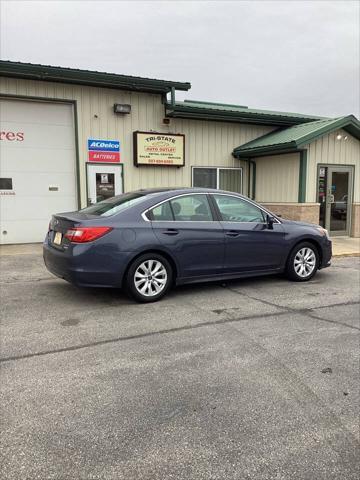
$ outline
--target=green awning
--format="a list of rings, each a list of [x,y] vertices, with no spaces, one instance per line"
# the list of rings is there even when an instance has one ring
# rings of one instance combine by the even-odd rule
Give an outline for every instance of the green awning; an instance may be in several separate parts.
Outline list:
[[[252,124],[280,126],[289,126],[318,120],[322,117],[297,113],[256,109],[240,105],[225,104],[191,100],[186,100],[182,102],[177,101],[172,104],[166,103],[166,113],[167,117],[196,119],[203,120],[212,120]]]
[[[266,155],[270,154],[294,152],[299,150],[307,144],[312,142],[323,135],[328,134],[338,129],[343,129],[356,138],[360,140],[360,122],[352,115],[331,119],[323,119],[293,126],[285,129],[277,130],[242,145],[233,150],[233,156],[240,158],[246,158]]]
[[[0,60],[0,76],[37,80],[101,87],[153,93],[160,93],[165,94],[171,91],[172,89],[186,91],[191,88],[190,82],[180,82],[139,77],[119,74],[78,69],[47,65],[35,64]]]

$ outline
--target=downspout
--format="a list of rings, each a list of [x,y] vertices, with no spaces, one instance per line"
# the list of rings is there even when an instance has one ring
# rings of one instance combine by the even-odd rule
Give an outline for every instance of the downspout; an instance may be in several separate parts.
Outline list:
[[[256,163],[254,160],[250,160],[249,158],[249,166],[251,163],[252,167],[252,194],[251,196],[252,200],[255,200],[256,196]]]
[[[250,159],[251,158],[241,158],[233,154],[233,156],[239,160],[239,161],[242,160],[246,162],[248,166],[248,179],[247,192],[247,196],[252,199],[255,200],[256,192],[256,163],[255,161]],[[251,182],[251,178],[252,180],[252,185]],[[252,173],[252,175],[249,174]],[[251,191],[251,196],[250,194]]]
[[[306,194],[307,172],[307,150],[306,149],[300,151],[299,169],[299,176],[298,197],[298,203],[305,203],[306,201]]]
[[[171,107],[175,107],[175,87],[171,87]]]

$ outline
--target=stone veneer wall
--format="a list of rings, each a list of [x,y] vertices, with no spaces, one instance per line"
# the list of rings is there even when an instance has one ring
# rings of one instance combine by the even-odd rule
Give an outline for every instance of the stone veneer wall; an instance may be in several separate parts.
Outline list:
[[[299,221],[303,221],[311,223],[319,224],[319,217],[320,203],[262,203],[263,206],[271,211],[275,214],[280,215],[282,218],[292,220]]]
[[[354,203],[352,206],[352,220],[351,233],[351,237],[360,237],[360,203]]]

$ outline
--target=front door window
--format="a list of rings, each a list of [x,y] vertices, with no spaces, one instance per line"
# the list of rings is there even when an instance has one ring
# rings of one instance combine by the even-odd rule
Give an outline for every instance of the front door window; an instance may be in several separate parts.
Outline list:
[[[256,206],[247,201],[243,200],[239,198],[225,195],[214,195],[215,200],[223,221],[234,222],[247,222],[264,223],[264,217],[262,211]]]

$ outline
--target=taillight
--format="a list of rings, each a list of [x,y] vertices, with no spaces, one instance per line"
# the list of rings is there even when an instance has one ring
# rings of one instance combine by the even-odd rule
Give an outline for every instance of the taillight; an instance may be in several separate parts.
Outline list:
[[[90,242],[97,239],[101,237],[113,229],[110,227],[75,227],[68,230],[64,236],[73,243],[83,243]]]

